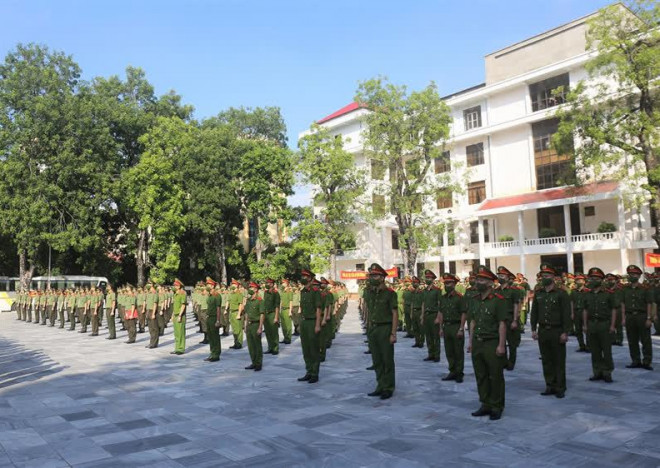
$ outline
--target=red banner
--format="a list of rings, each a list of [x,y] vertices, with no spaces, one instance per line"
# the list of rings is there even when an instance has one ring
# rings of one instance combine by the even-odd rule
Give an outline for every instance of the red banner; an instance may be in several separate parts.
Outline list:
[[[660,254],[648,253],[646,253],[645,258],[645,266],[651,268],[660,268]]]
[[[357,280],[366,279],[368,272],[364,271],[351,271],[345,270],[340,272],[340,278],[343,280]],[[394,267],[387,270],[387,277],[398,277],[398,267]]]

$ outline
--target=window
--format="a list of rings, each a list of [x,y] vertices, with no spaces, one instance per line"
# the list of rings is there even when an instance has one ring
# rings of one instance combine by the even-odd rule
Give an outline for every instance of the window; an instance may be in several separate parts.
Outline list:
[[[435,164],[435,172],[436,174],[449,172],[451,170],[450,155],[450,151],[444,151],[442,155],[434,160]]]
[[[385,165],[382,161],[371,159],[371,176],[372,180],[384,180],[385,174]]]
[[[476,166],[479,165],[484,164],[484,154],[483,143],[480,143],[472,145],[466,147],[467,163],[468,167]]]
[[[595,207],[593,206],[585,206],[584,209],[584,216],[587,217],[595,216]]]
[[[391,248],[394,250],[399,250],[399,231],[397,230],[391,230]]]
[[[385,199],[384,195],[380,195],[376,193],[372,194],[372,208],[374,213],[378,215],[384,215],[385,213]]]
[[[437,197],[437,209],[441,209],[452,208],[453,204],[453,192],[449,192],[445,193],[443,193]]]
[[[356,264],[355,269],[358,271],[365,271],[365,264],[363,263],[359,263],[361,264]]]
[[[486,192],[485,181],[479,181],[468,184],[468,200],[469,204],[476,204],[480,203],[486,199]]]
[[[569,75],[566,73],[561,75],[538,82],[530,85],[529,89],[532,105],[532,109],[534,112],[561,104],[565,102],[565,94],[567,93],[569,85]]]
[[[440,235],[439,241],[439,245],[444,248],[444,230],[448,230],[448,236],[447,234],[448,241],[448,245],[451,246],[455,245],[455,230],[453,224],[448,224],[444,226],[443,231]]]
[[[470,241],[473,245],[479,243],[478,227],[478,223],[479,222],[475,221],[470,223]],[[484,233],[484,242],[490,242],[489,237],[489,223],[485,220],[483,221]]]
[[[480,106],[476,106],[471,108],[464,110],[463,114],[465,127],[466,131],[476,128],[481,127],[482,123],[481,122],[481,110]]]
[[[557,131],[559,121],[556,118],[532,124],[537,182],[537,190],[545,189],[559,186],[568,182],[561,179],[567,179],[574,175],[574,171],[570,155],[559,155],[552,146],[552,137]]]
[[[440,275],[444,274],[445,273],[456,274],[456,262],[454,261],[451,261],[447,262],[440,262],[439,265],[439,269]],[[448,270],[447,272],[446,266],[448,262]]]

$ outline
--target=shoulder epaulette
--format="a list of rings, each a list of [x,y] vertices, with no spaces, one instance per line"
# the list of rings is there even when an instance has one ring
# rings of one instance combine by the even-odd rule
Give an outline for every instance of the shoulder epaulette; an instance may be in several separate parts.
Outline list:
[[[310,289],[315,292],[319,291],[319,288],[315,286]]]
[[[497,293],[493,293],[494,296],[500,299],[506,299],[503,296]]]

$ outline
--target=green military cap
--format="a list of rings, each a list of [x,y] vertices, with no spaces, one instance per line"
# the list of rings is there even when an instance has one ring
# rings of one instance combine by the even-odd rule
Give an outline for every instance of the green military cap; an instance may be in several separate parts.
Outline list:
[[[591,267],[588,272],[588,276],[592,276],[602,278],[606,277],[605,276],[604,272],[599,268],[597,267]]]
[[[378,264],[376,263],[372,263],[368,270],[369,274],[375,274],[385,276],[387,276],[387,272]]]
[[[630,275],[630,274],[635,275],[642,275],[642,269],[635,265],[629,265],[626,269],[626,273]]]
[[[477,270],[476,276],[479,277],[485,278],[490,280],[493,281],[497,280],[497,276],[487,267],[484,265],[480,265]]]
[[[557,273],[555,269],[551,264],[547,263],[542,263],[540,267],[540,272],[543,273],[549,273],[554,275],[558,274]]]
[[[503,275],[507,276],[511,278],[515,278],[515,275],[509,270],[505,267],[503,266],[499,266],[497,269],[497,274],[499,275]]]

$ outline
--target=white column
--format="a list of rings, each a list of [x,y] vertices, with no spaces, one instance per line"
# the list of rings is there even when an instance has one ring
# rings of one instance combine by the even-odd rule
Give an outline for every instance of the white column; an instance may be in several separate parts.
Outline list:
[[[478,226],[478,231],[479,249],[479,253],[480,265],[485,265],[485,236],[483,222],[483,218],[477,218]]]
[[[525,238],[524,227],[524,211],[520,210],[518,213],[518,237],[520,249],[520,271],[525,277],[527,276],[526,267],[526,259],[524,245]]]
[[[386,269],[391,267],[387,265],[386,266],[385,257],[385,233],[386,229],[384,225],[381,228],[381,238],[380,259],[380,265]]]
[[[449,259],[448,261],[449,253],[448,238],[449,240],[448,231],[449,226],[445,224],[445,229],[443,233],[443,261],[446,272],[449,272]]]
[[[566,204],[563,207],[564,221],[565,225],[566,245],[567,264],[568,272],[574,273],[573,245],[572,240],[572,230],[570,214],[570,205]]]
[[[625,223],[625,210],[623,201],[620,197],[617,203],[618,215],[618,224],[619,222],[618,230],[620,251],[621,267],[621,273],[625,272],[629,262],[625,236],[626,232]]]

